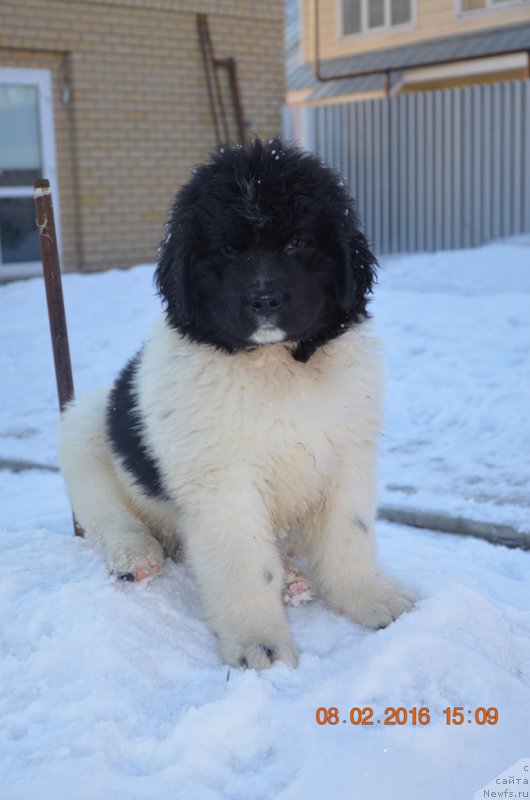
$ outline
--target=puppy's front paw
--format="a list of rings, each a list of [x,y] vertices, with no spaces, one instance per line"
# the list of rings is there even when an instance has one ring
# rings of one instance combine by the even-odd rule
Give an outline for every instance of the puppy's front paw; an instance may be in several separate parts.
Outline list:
[[[159,542],[150,535],[146,534],[139,534],[132,536],[124,537],[111,547],[107,547],[105,554],[109,572],[124,581],[142,581],[153,577],[162,570],[164,562],[164,552]]]
[[[121,581],[128,582],[138,582],[145,581],[156,576],[161,571],[162,567],[160,566],[151,566],[147,569],[145,565],[138,568],[133,572],[127,572],[116,575]]]
[[[403,613],[411,610],[417,599],[415,593],[393,578],[385,575],[376,577],[370,582],[365,582],[354,591],[347,601],[339,604],[339,609],[355,622],[367,627],[377,629],[386,627]]]
[[[280,660],[294,668],[298,662],[298,653],[292,641],[277,642],[277,640],[249,641],[243,644],[220,639],[219,650],[222,659],[231,666],[235,667],[257,669],[266,669],[271,667],[275,661]]]

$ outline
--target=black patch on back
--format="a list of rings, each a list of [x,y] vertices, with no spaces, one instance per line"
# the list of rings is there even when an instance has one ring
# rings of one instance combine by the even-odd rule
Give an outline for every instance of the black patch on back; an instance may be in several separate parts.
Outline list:
[[[142,420],[137,408],[137,400],[134,389],[134,381],[139,362],[140,352],[131,359],[118,376],[111,391],[108,402],[106,418],[107,432],[114,454],[120,457],[124,467],[134,476],[135,481],[147,495],[163,499],[167,497],[157,463],[150,455],[144,442],[142,434]]]

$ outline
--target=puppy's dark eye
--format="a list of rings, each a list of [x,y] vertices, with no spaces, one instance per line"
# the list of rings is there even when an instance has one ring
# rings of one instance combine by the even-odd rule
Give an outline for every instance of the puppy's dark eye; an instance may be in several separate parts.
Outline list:
[[[228,245],[221,248],[220,252],[224,255],[237,255],[237,250],[233,247]]]
[[[284,251],[286,254],[290,254],[300,249],[305,246],[305,242],[299,238],[294,238],[289,241],[287,245],[284,247]]]

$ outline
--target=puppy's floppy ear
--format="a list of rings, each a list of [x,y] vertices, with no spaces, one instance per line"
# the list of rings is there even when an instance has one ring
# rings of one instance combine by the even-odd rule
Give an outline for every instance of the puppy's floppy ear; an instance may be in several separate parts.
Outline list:
[[[189,283],[191,253],[184,243],[182,235],[177,224],[173,218],[168,225],[167,234],[160,247],[160,255],[157,268],[154,277],[155,285],[159,294],[165,302],[169,319],[173,326],[183,330],[191,323],[194,314]]]
[[[350,312],[357,317],[366,316],[366,308],[368,300],[368,296],[372,291],[376,276],[377,261],[370,249],[366,237],[357,227],[357,223],[352,220],[353,224],[349,226],[348,235],[345,239],[342,249],[343,257],[337,280],[339,305],[345,311]]]

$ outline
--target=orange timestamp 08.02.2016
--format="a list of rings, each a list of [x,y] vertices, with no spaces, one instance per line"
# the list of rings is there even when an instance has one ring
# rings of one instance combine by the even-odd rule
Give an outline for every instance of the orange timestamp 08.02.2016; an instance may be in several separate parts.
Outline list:
[[[316,724],[334,726],[340,723],[365,726],[382,725],[388,726],[419,725],[428,725],[432,722],[431,710],[427,707],[388,707],[382,712],[378,714],[372,707],[351,707],[344,717],[336,707],[319,707],[315,713]],[[446,724],[453,726],[458,726],[466,724],[487,725],[496,725],[499,719],[499,713],[497,707],[477,707],[473,709],[467,709],[463,707],[446,707],[441,713]]]

